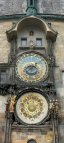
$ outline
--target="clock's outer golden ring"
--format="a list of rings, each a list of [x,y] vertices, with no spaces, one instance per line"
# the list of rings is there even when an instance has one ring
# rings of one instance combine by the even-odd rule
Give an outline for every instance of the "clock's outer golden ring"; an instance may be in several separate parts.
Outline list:
[[[48,119],[50,115],[49,106],[50,100],[48,95],[43,92],[43,91],[36,88],[37,89],[32,88],[34,89],[30,88],[28,89],[26,89],[20,92],[16,98],[14,110],[15,117],[18,122],[22,124],[27,124],[26,122],[25,122],[18,117],[16,110],[16,106],[17,102],[22,95],[30,92],[35,92],[36,94],[36,92],[42,95],[46,100],[48,104],[48,111],[46,117],[44,119],[37,123],[33,124],[32,125],[39,124],[43,123]],[[28,124],[29,125],[30,125],[32,124]]]

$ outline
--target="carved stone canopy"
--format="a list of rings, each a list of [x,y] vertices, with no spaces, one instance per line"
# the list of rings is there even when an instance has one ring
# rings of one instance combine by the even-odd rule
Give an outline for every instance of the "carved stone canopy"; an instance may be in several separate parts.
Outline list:
[[[10,41],[16,38],[17,38],[17,33],[24,28],[28,26],[35,26],[33,27],[38,26],[43,32],[44,30],[45,36],[46,34],[46,39],[49,39],[53,41],[54,42],[55,41],[57,36],[57,32],[56,32],[50,28],[49,27],[47,23],[42,19],[38,17],[34,16],[30,16],[26,17],[22,19],[17,23],[15,27],[11,29],[6,32],[7,36],[9,42],[12,42]]]

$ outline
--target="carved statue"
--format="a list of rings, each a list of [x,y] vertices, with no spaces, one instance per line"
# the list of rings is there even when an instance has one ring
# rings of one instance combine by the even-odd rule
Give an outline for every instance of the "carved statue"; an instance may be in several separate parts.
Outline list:
[[[10,106],[10,112],[14,112],[14,110],[15,98],[17,96],[13,96],[11,97]]]

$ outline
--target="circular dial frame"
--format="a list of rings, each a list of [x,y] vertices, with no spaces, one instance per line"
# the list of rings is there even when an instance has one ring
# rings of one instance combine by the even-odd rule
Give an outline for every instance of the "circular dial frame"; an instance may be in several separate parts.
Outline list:
[[[39,93],[34,91],[35,92],[29,91],[31,92],[27,92],[20,96],[17,101],[15,106],[15,110],[17,117],[20,121],[21,122],[23,122],[27,124],[37,124],[44,120],[47,116],[48,114],[48,110],[49,104],[48,106],[48,101],[43,95]]]
[[[38,82],[45,79],[47,77],[48,73],[48,64],[46,60],[42,55],[32,52],[28,53],[23,53],[18,59],[16,63],[16,74],[19,78],[20,79],[25,82]]]

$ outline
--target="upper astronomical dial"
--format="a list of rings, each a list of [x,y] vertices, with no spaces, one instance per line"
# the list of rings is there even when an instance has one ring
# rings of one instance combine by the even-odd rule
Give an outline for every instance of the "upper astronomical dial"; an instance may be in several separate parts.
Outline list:
[[[26,82],[37,82],[43,80],[47,77],[48,71],[48,65],[46,59],[42,56],[36,53],[32,52],[30,53],[23,53],[18,59],[16,65],[16,73],[18,77],[22,80]]]

